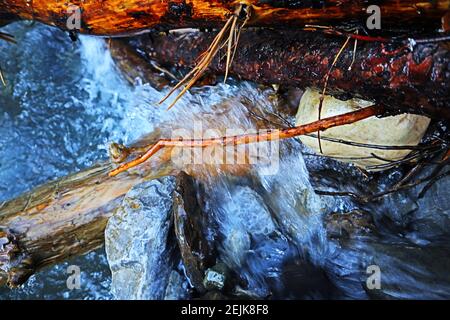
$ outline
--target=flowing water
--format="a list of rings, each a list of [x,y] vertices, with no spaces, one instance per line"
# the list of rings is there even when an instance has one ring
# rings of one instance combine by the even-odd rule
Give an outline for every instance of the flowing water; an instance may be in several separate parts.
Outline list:
[[[434,217],[433,213],[425,214],[429,204],[417,200],[411,192],[388,197],[385,201],[363,207],[345,198],[317,196],[315,188],[327,190],[344,188],[353,191],[368,190],[371,180],[349,165],[341,165],[333,161],[310,156],[297,140],[280,142],[280,156],[272,169],[259,165],[231,174],[219,169],[201,178],[205,186],[204,204],[215,222],[219,254],[223,262],[240,274],[246,294],[258,297],[291,298],[351,298],[392,297],[399,298],[450,297],[449,254],[448,243],[450,226],[446,184],[437,185],[431,192],[438,197],[433,201],[444,202]],[[128,144],[157,128],[167,133],[177,129],[194,130],[200,121],[204,129],[255,129],[262,126],[250,112],[264,114],[277,112],[278,104],[270,89],[262,89],[253,84],[233,82],[195,90],[195,94],[187,94],[170,112],[156,103],[165,95],[142,82],[133,87],[120,77],[102,39],[83,37],[73,44],[66,33],[38,24],[16,23],[1,30],[14,34],[19,44],[0,43],[0,64],[9,84],[0,90],[0,202],[11,198],[44,182],[90,166],[100,160],[107,158],[107,146],[112,140]],[[35,275],[19,290],[0,289],[0,299],[46,298],[111,299],[109,270],[104,250],[100,249],[87,255],[44,270]],[[365,209],[373,219],[375,231],[340,239],[330,239],[323,219],[329,214],[348,212],[355,209]],[[374,265],[381,269],[384,286],[382,290],[371,291],[366,288],[367,268]],[[72,264],[79,265],[82,271],[82,290],[67,290],[67,267]],[[399,171],[392,171],[377,182],[388,185],[399,178]]]

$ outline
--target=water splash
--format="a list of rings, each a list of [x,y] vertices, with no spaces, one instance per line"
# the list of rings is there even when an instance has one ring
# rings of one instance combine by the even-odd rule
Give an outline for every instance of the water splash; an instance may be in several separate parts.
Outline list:
[[[191,90],[169,112],[157,103],[168,91],[159,92],[147,84],[141,83],[133,88],[118,73],[102,39],[81,36],[79,42],[73,44],[65,33],[39,24],[16,23],[7,27],[6,31],[15,35],[19,42],[17,46],[0,43],[0,58],[9,86],[0,90],[0,201],[11,198],[44,182],[87,167],[107,156],[106,150],[110,141],[117,141],[128,144],[158,128],[168,137],[176,129],[194,130],[195,123],[201,121],[204,129],[231,129],[254,130],[262,126],[250,111],[262,114],[276,112],[277,104],[270,98],[271,92],[246,82],[223,84]],[[400,243],[398,235],[382,238],[378,234],[353,242],[341,243],[328,239],[322,218],[329,212],[342,212],[357,208],[357,204],[347,199],[319,197],[313,192],[316,186],[327,188],[333,183],[341,187],[345,184],[355,188],[351,175],[345,176],[349,166],[339,166],[327,160],[303,159],[304,148],[293,140],[281,142],[278,174],[266,175],[263,166],[248,167],[235,174],[216,168],[199,177],[199,182],[205,185],[204,206],[216,223],[221,259],[244,279],[243,289],[256,296],[267,297],[275,293],[275,297],[342,297],[365,298],[369,296],[364,287],[365,267],[371,263],[384,263],[387,268],[394,266],[394,272],[387,275],[391,285],[385,293],[395,297],[419,297],[416,292],[423,292],[426,284],[435,288],[433,297],[444,297],[449,279],[439,270],[441,285],[432,284],[434,268],[429,269],[430,258],[446,255],[447,249],[422,250],[429,224],[420,225],[412,233],[416,240],[407,257],[418,257],[409,268],[402,267],[401,246],[411,246],[410,242]],[[67,291],[65,285],[67,262],[34,275],[23,288],[13,293],[0,288],[1,298],[83,298],[94,299],[109,298],[109,273],[102,251],[73,260],[87,270],[84,280],[88,289],[81,292]],[[404,217],[415,209],[405,210],[403,195],[388,206],[367,206],[381,221],[388,217],[404,228],[415,221]],[[314,170],[321,166],[330,171],[340,172],[341,176],[335,179],[329,174],[319,177],[310,174],[307,169]],[[308,278],[314,279],[309,292],[290,293],[289,282],[307,288]],[[399,294],[397,289],[400,282],[407,283],[407,290]],[[448,237],[448,232],[440,230],[439,237]],[[442,225],[445,221],[445,207],[442,211]],[[419,222],[430,218],[417,216]],[[419,273],[419,283],[413,279]]]

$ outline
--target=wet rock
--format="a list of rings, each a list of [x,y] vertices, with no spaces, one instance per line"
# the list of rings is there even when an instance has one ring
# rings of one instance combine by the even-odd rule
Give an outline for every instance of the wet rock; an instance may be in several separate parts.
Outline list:
[[[137,79],[141,79],[144,83],[148,83],[158,90],[161,90],[169,84],[170,82],[161,75],[161,72],[153,68],[153,64],[148,62],[144,59],[123,39],[110,39],[108,43],[108,47],[112,57],[117,67],[127,81],[134,85],[137,85]]]
[[[446,242],[450,236],[450,203],[448,200],[450,197],[450,177],[446,176],[436,181],[420,199],[419,196],[425,185],[425,183],[413,188],[400,192],[394,193],[383,198],[383,202],[373,203],[371,209],[375,214],[375,220],[388,220],[396,227],[396,232],[402,234],[411,241],[417,244],[426,245],[437,241],[442,242]],[[410,181],[415,181],[429,176],[435,168],[435,166],[429,166]]]
[[[188,284],[185,277],[181,275],[178,271],[174,270],[170,274],[169,278],[165,293],[164,300],[179,300],[188,299],[190,295],[190,291],[188,287]]]
[[[448,272],[450,265],[450,248],[446,246],[420,246],[410,243],[400,238],[381,239],[377,237],[371,237],[364,239],[351,239],[344,243],[336,244],[326,264],[328,277],[332,280],[340,292],[340,298],[363,299],[373,298],[382,299],[448,299],[450,295],[450,276]],[[379,287],[374,286],[370,278],[376,271],[379,276]]]
[[[448,239],[450,232],[450,177],[448,176],[435,182],[422,198],[417,200],[417,209],[410,213],[409,229],[410,233],[409,237],[423,239],[428,241]]]
[[[136,186],[128,192],[121,206],[109,221],[105,233],[105,241],[108,260],[112,274],[111,290],[116,299],[160,299],[164,298],[174,264],[171,258],[173,251],[173,246],[170,242],[170,234],[173,192],[175,188],[175,177],[165,177],[160,179],[149,181]]]
[[[224,235],[222,252],[228,258],[226,262],[230,265],[239,266],[243,264],[246,256],[252,245],[252,238],[268,237],[270,234],[275,233],[277,229],[269,211],[262,198],[253,190],[248,187],[238,187],[232,192],[228,202],[224,202],[222,207],[226,214],[221,222],[222,231]]]
[[[350,238],[364,235],[374,231],[375,227],[373,223],[372,217],[370,213],[359,210],[355,210],[350,212],[341,214],[342,213],[334,213],[330,215],[325,218],[325,226],[327,231],[328,237],[333,238]]]
[[[364,280],[366,292],[370,297],[379,298],[412,299],[450,299],[450,246],[438,246],[434,245],[420,246],[401,243],[397,244],[377,243],[373,243],[370,251],[365,254],[372,255],[371,264],[379,268],[381,275],[380,288],[379,290],[368,288]],[[367,280],[367,272],[365,277]]]
[[[229,300],[230,298],[219,291],[215,290],[213,290],[205,293],[200,299],[203,300]]]
[[[310,258],[317,262],[321,260],[326,253],[326,234],[323,227],[323,214],[329,211],[331,197],[321,197],[315,193],[310,181],[309,174],[302,156],[297,152],[293,152],[281,149],[278,174],[264,175],[259,172],[259,176],[264,202],[273,214],[274,219],[279,225],[281,230],[292,242],[297,247],[296,250],[302,254],[308,254]]]
[[[273,219],[270,211],[259,194],[248,186],[235,186],[231,189],[224,191],[215,190],[220,193],[221,197],[214,200],[217,206],[215,215],[222,237],[219,252],[220,258],[233,273],[239,275],[240,279],[231,281],[239,284],[255,296],[266,297],[270,295],[271,279],[276,278],[289,247],[288,241],[281,233],[277,224]]]
[[[173,208],[175,232],[186,274],[190,280],[191,284],[202,294],[205,290],[203,280],[204,274],[206,269],[214,264],[215,260],[213,253],[213,245],[208,238],[207,232],[209,223],[207,215],[203,212],[198,203],[196,189],[193,178],[182,171],[177,177],[177,185],[174,194],[174,203]]]
[[[336,290],[328,278],[325,272],[321,267],[315,266],[306,259],[296,257],[287,260],[282,269],[281,275],[279,280],[280,284],[278,288],[274,292],[273,299],[332,299]]]
[[[326,130],[321,137],[325,137],[339,139],[367,144],[382,145],[416,145],[420,142],[428,127],[430,119],[424,116],[409,114],[403,114],[382,118],[374,117],[348,125],[340,126]],[[411,150],[384,150],[354,146],[334,142],[321,139],[322,153],[317,138],[306,136],[298,137],[304,144],[313,149],[316,153],[339,158],[338,161],[350,162],[368,170],[374,165],[386,164],[386,161],[371,156],[375,154],[382,159],[399,160],[409,154]],[[324,118],[353,111],[374,104],[357,98],[345,101],[339,100],[330,96],[325,96],[320,117]],[[296,125],[306,124],[319,119],[318,108],[321,94],[318,90],[307,89],[302,97],[297,115]]]

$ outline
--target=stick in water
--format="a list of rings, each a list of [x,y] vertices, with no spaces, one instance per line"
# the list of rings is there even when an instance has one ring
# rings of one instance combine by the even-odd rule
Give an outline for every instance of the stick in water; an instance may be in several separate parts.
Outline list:
[[[384,112],[384,108],[380,106],[372,106],[344,114],[331,117],[316,121],[311,123],[291,128],[271,130],[263,134],[248,134],[207,139],[191,139],[187,140],[179,139],[161,139],[155,144],[147,146],[147,150],[144,154],[129,162],[123,164],[110,172],[108,176],[113,177],[121,173],[139,165],[146,161],[164,147],[174,147],[193,148],[198,147],[203,148],[215,145],[237,145],[276,140],[286,139],[315,132],[322,131],[334,127],[353,123],[373,116],[380,115]]]

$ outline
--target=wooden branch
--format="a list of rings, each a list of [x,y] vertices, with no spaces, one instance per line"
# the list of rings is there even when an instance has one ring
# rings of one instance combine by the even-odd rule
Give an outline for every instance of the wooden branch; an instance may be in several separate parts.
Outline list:
[[[356,20],[364,23],[369,16],[366,10],[368,2],[364,0],[287,1],[233,0],[192,0],[188,2],[181,0],[170,1],[166,0],[73,0],[69,1],[55,0],[2,0],[0,7],[0,19],[13,18],[35,20],[67,30],[67,19],[72,13],[67,12],[70,5],[77,5],[81,10],[81,28],[80,32],[98,35],[121,35],[139,32],[150,28],[161,27],[171,28],[192,27],[220,27],[241,4],[251,6],[252,10],[249,26],[273,26],[282,27],[309,24],[329,24],[341,21]],[[393,22],[397,24],[414,23],[425,23],[430,20],[438,21],[449,8],[450,0],[421,1],[413,0],[382,0],[375,3],[381,7],[382,21],[385,26]]]
[[[121,173],[144,163],[165,147],[198,148],[204,148],[212,146],[218,146],[237,145],[255,143],[286,139],[310,133],[323,131],[330,128],[353,123],[374,116],[378,116],[384,114],[384,108],[380,106],[371,106],[366,108],[343,114],[323,119],[307,124],[296,127],[278,130],[268,130],[267,132],[259,134],[248,134],[233,136],[228,136],[206,139],[160,139],[157,143],[148,145],[146,151],[140,156],[131,161],[124,163],[110,172],[109,176],[114,177]]]
[[[401,111],[428,115],[440,119],[450,119],[450,74],[448,70],[450,63],[450,51],[441,43],[421,43],[411,47],[408,42],[383,43],[370,41],[358,41],[355,52],[353,39],[340,56],[330,74],[326,93],[346,97],[357,97],[383,104],[394,111]],[[268,85],[275,84],[303,88],[312,86],[322,91],[324,82],[333,60],[341,49],[346,37],[329,36],[319,32],[295,31],[249,30],[242,32],[234,59],[229,69],[229,73],[240,79],[249,80]],[[199,56],[207,49],[216,33],[191,32],[182,34],[142,36],[129,42],[141,52],[145,52],[146,59],[151,59],[166,67],[173,66],[192,68],[196,63]],[[208,67],[211,73],[224,74],[226,69],[226,60],[217,56]]]

